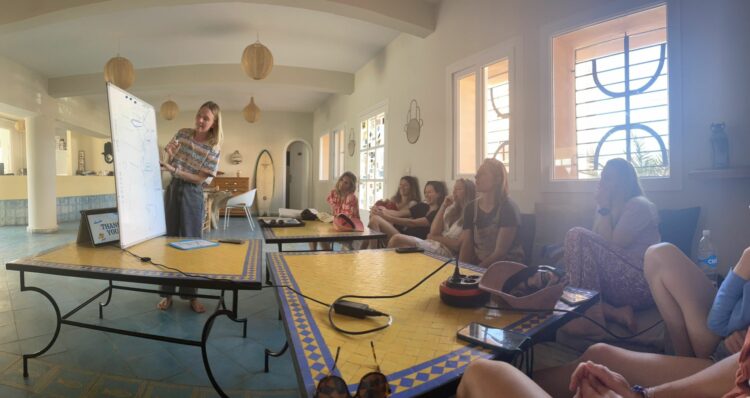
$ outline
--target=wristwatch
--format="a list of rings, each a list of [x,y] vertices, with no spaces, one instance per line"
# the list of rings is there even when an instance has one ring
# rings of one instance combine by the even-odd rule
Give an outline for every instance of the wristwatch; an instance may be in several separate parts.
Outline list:
[[[640,394],[641,397],[646,398],[652,398],[652,397],[648,388],[638,385],[634,385],[631,387],[631,391]]]
[[[609,208],[600,208],[596,211],[602,216],[608,216],[611,212]]]

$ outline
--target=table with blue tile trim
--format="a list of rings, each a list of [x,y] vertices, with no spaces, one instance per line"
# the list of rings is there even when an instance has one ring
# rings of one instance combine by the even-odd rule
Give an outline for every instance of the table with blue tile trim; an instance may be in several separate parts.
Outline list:
[[[453,273],[453,266],[446,266],[412,292],[399,298],[378,300],[372,299],[355,299],[393,317],[393,324],[385,330],[365,335],[345,335],[336,331],[328,322],[328,308],[287,288],[277,288],[277,294],[292,356],[297,369],[303,396],[313,396],[317,382],[328,374],[333,366],[336,349],[340,346],[340,356],[334,372],[348,381],[350,390],[354,392],[360,377],[376,369],[369,342],[374,342],[380,367],[388,379],[394,397],[413,397],[428,393],[435,394],[437,390],[449,395],[469,362],[479,358],[497,358],[491,351],[456,339],[457,330],[474,321],[523,333],[534,343],[550,338],[559,326],[571,318],[572,314],[556,312],[534,313],[503,312],[498,316],[491,316],[485,308],[461,309],[445,305],[439,300],[438,285]],[[391,250],[366,250],[335,253],[267,253],[267,266],[276,285],[288,286],[310,298],[329,304],[342,295],[390,295],[405,291],[443,264],[447,259],[424,253],[399,254]],[[382,318],[358,319],[334,315],[337,326],[349,330],[369,329],[382,324]],[[469,265],[461,265],[464,273],[482,273],[483,269]],[[559,302],[559,309],[576,309]]]
[[[260,290],[262,286],[262,241],[257,239],[250,240],[241,245],[223,243],[216,246],[186,251],[170,247],[168,243],[179,240],[175,238],[160,237],[146,241],[124,250],[114,246],[92,247],[71,243],[28,257],[6,263],[6,269],[20,272],[21,291],[36,291],[49,300],[56,314],[57,320],[55,332],[50,342],[38,352],[23,355],[24,376],[28,376],[27,360],[42,355],[50,349],[57,339],[62,324],[174,343],[201,347],[205,369],[213,386],[221,396],[226,396],[213,377],[207,355],[206,344],[215,319],[220,316],[226,316],[236,322],[243,324],[243,337],[246,337],[247,320],[237,318],[238,290]],[[217,308],[206,320],[200,340],[192,340],[119,329],[108,326],[104,323],[91,324],[72,320],[71,316],[106,293],[106,303],[99,303],[99,317],[103,319],[103,308],[108,305],[115,289],[151,293],[163,293],[159,290],[139,288],[129,285],[118,285],[113,282],[127,282],[160,285],[173,285],[220,290],[220,295],[195,294],[194,297],[220,299]],[[108,286],[63,316],[54,298],[46,291],[34,286],[26,286],[25,272],[57,275],[89,279],[108,280]],[[228,308],[224,300],[224,291],[232,292],[232,306]],[[147,256],[151,261],[143,261]]]

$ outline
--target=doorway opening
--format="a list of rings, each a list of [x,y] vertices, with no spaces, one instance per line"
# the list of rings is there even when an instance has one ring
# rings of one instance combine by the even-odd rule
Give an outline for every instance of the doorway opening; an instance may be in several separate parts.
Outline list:
[[[286,208],[299,209],[304,209],[309,207],[309,196],[311,180],[311,150],[310,146],[307,142],[300,140],[296,140],[287,145],[285,164],[285,189],[284,202]]]

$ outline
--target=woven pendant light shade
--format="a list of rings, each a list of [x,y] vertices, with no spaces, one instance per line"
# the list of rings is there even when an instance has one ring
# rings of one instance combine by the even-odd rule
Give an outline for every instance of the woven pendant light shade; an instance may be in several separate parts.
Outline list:
[[[17,120],[15,123],[14,128],[15,126],[16,131],[23,133],[25,132],[25,120]]]
[[[253,123],[259,120],[260,116],[260,108],[256,105],[254,101],[254,97],[251,97],[251,101],[243,110],[243,114],[246,121],[250,123]]]
[[[169,120],[173,120],[177,116],[179,112],[179,108],[177,104],[172,100],[168,100],[163,103],[160,108],[160,114],[164,119]]]
[[[263,45],[257,40],[255,43],[246,47],[242,55],[241,64],[244,71],[247,75],[255,80],[261,80],[267,77],[270,73],[273,67],[273,56],[268,48]]]
[[[133,83],[135,79],[134,69],[132,63],[127,58],[121,57],[119,55],[110,59],[106,64],[104,68],[104,75],[105,81],[110,82],[123,89],[129,88]]]

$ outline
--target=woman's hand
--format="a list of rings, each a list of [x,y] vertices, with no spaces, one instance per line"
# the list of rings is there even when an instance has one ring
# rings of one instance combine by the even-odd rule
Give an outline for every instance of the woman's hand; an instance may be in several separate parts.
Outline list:
[[[165,151],[169,156],[170,158],[174,156],[177,152],[180,146],[180,143],[176,140],[172,139],[165,147]]]
[[[744,343],[747,330],[746,329],[742,329],[734,332],[725,338],[724,343],[726,349],[733,354],[739,352],[742,348]]]
[[[612,201],[612,193],[610,189],[604,186],[600,183],[597,187],[595,194],[595,202],[599,208],[610,208]]]
[[[569,387],[571,391],[575,391],[578,398],[602,397],[613,398],[617,397],[630,398],[639,398],[640,394],[631,391],[631,387],[622,375],[612,371],[604,366],[588,361],[580,363],[572,375]]]
[[[450,206],[454,203],[454,199],[452,195],[448,195],[450,196],[445,197],[444,202],[443,200],[442,207],[445,208],[446,208]]]
[[[176,172],[176,168],[173,166],[169,164],[162,162],[160,162],[161,168],[161,170],[166,171],[171,173],[175,173]]]

